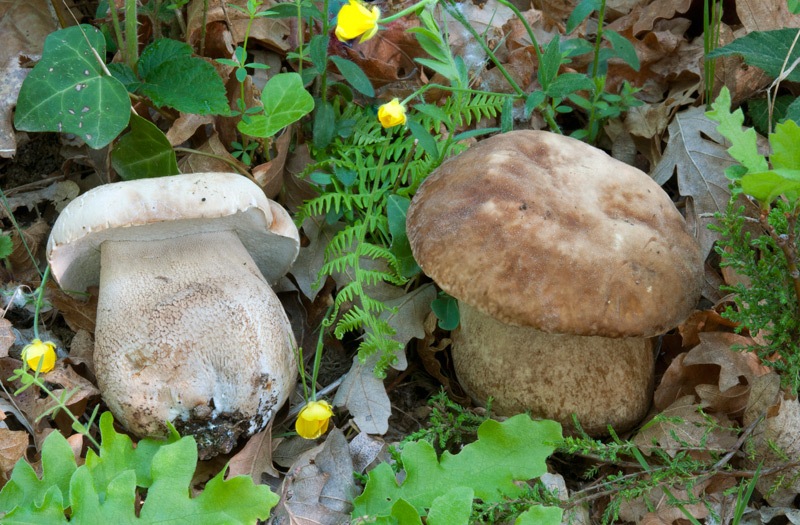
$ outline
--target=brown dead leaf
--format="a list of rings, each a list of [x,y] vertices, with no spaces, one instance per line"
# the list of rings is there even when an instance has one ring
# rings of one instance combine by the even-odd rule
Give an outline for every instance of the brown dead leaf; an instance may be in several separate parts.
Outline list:
[[[757,482],[757,487],[765,496],[768,502],[774,506],[792,506],[795,498],[800,492],[800,444],[800,404],[797,399],[781,398],[777,414],[768,417],[757,425],[752,435],[755,459],[747,462],[753,470],[759,463],[763,462],[762,469],[792,465],[773,474],[762,475]],[[778,478],[785,482],[775,491],[773,485]]]
[[[337,525],[350,522],[349,512],[353,509],[351,502],[356,493],[356,489],[352,474],[353,464],[346,439],[340,429],[333,429],[323,444],[303,454],[290,469],[284,480],[281,491],[281,501],[274,511],[273,520],[276,525],[300,524],[307,525]]]
[[[686,518],[681,509],[671,504],[672,498],[668,498],[663,488],[657,487],[643,496],[629,501],[623,501],[620,507],[619,516],[621,520],[641,524],[647,519],[647,523],[655,524],[676,525],[685,523]],[[709,516],[709,509],[707,505],[711,506],[719,502],[721,494],[710,494],[705,491],[711,480],[705,480],[692,486],[691,496],[688,491],[674,487],[669,488],[670,493],[678,501],[696,500],[700,502],[693,504],[685,504],[681,507],[696,519],[703,519]]]
[[[91,335],[87,330],[79,329],[75,334],[70,344],[69,356],[64,360],[69,364],[71,364],[77,367],[85,366],[90,381],[96,383],[95,377],[93,356],[94,354],[94,343]],[[84,372],[79,369],[82,374]]]
[[[13,345],[16,339],[15,335],[12,331],[12,326],[11,322],[4,318],[0,318],[0,357],[4,357],[8,356],[8,351]]]
[[[209,115],[186,114],[182,113],[172,124],[166,134],[167,138],[172,146],[177,146],[184,143],[192,137],[200,127],[213,123],[213,117]]]
[[[283,186],[284,178],[284,170],[288,151],[290,146],[293,133],[293,126],[289,126],[283,132],[273,143],[273,147],[276,151],[269,162],[253,167],[252,172],[254,178],[257,184],[261,186],[267,196],[274,199],[280,192]]]
[[[66,293],[59,287],[52,282],[48,284],[48,299],[54,308],[58,309],[70,329],[76,332],[84,330],[93,335],[95,328],[95,324],[97,312],[97,304],[99,291],[97,287],[91,287],[85,292],[89,295],[73,296]]]
[[[23,1],[5,0],[0,3],[0,32],[3,36],[3,44],[0,48],[0,157],[11,158],[16,153],[16,141],[13,126],[13,109],[16,104],[20,88],[29,70],[21,67],[21,62],[39,59],[46,36],[58,28],[57,22],[51,14],[48,0],[29,0]]]
[[[732,332],[736,325],[732,322],[724,318],[716,310],[697,310],[690,315],[678,328],[679,332],[683,339],[683,344],[684,348],[690,348],[700,344],[700,339],[699,334],[703,332]]]
[[[800,27],[800,15],[794,15],[789,12],[787,2],[779,1],[749,0],[737,0],[735,3],[736,14],[743,25],[747,33],[755,31],[765,31],[791,27],[796,28]]]
[[[685,396],[694,396],[706,411],[736,417],[741,416],[747,405],[751,388],[755,378],[773,372],[761,364],[757,356],[751,352],[732,351],[733,346],[746,346],[752,343],[750,339],[736,334],[721,332],[699,333],[700,344],[687,353],[679,355],[670,365],[654,395],[654,405],[659,410],[664,410],[675,401]]]
[[[227,474],[226,479],[239,475],[246,475],[251,476],[255,484],[261,484],[263,474],[278,478],[279,474],[272,465],[272,420],[267,427],[267,428],[249,438],[242,450],[233,456],[229,462],[229,470]]]
[[[205,10],[206,26],[220,22],[231,25],[234,43],[239,44],[243,42],[250,20],[246,13],[230,7],[231,4],[246,9],[247,0],[209,0],[206,7],[202,1],[194,1],[190,3],[187,12],[186,32],[187,42],[194,46],[199,47]],[[289,41],[290,29],[289,22],[285,19],[279,19],[268,17],[261,17],[255,19],[249,28],[249,36],[252,41],[256,41],[268,47],[285,53],[290,50]]]
[[[710,429],[705,416],[698,411],[702,407],[695,402],[694,396],[688,395],[678,399],[660,413],[656,420],[650,420],[632,440],[644,454],[651,455],[654,449],[661,449],[673,458],[681,450],[694,447],[689,453],[696,460],[709,460],[712,452],[723,453],[735,445],[738,436],[731,430],[724,430],[732,426],[730,421],[722,414],[719,428]]]
[[[36,265],[38,262],[31,260],[31,253],[38,260],[39,252],[45,245],[51,228],[45,220],[38,220],[26,228],[21,230],[21,236],[19,230],[12,231],[11,236],[13,244],[12,252],[6,260],[7,260],[16,279],[23,282],[34,282],[39,280],[39,271]]]
[[[182,173],[223,172],[232,172],[231,163],[237,166],[237,170],[241,173],[248,173],[248,167],[232,156],[220,140],[218,135],[214,134],[202,145],[194,149],[206,153],[208,153],[226,158],[228,163],[206,155],[192,153],[182,158],[179,162],[179,167]]]
[[[4,476],[12,469],[19,459],[23,458],[29,444],[29,434],[25,431],[16,431],[5,428],[0,428],[0,471]]]

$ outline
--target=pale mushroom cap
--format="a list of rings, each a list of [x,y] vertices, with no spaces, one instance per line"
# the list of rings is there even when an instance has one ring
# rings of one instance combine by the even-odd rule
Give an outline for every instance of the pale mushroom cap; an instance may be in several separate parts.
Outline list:
[[[516,131],[486,139],[441,165],[420,187],[407,213],[407,230],[413,253],[421,268],[448,293],[504,323],[534,327],[545,332],[616,337],[657,335],[679,324],[694,309],[701,290],[702,264],[700,249],[682,217],[662,188],[644,173],[578,140],[543,131]]]
[[[52,230],[47,247],[47,255],[54,276],[64,290],[81,291],[100,282],[100,245],[106,240],[161,240],[181,237],[200,232],[235,231],[268,282],[273,283],[287,272],[299,252],[299,234],[289,215],[281,206],[267,198],[257,185],[241,175],[229,173],[195,173],[121,182],[97,187],[75,199],[61,212]]]

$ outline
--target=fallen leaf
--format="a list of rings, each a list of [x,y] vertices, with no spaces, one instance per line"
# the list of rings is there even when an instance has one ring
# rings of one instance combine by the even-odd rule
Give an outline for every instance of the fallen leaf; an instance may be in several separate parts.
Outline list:
[[[382,380],[375,376],[374,369],[378,356],[374,355],[367,358],[363,364],[356,355],[353,359],[353,365],[341,384],[333,401],[334,406],[347,408],[359,429],[365,433],[382,435],[388,431],[388,420],[391,414],[391,404]]]
[[[24,457],[29,443],[29,434],[25,431],[16,431],[5,428],[0,428],[0,470],[4,476],[13,468],[17,461]]]
[[[724,173],[725,169],[735,163],[728,154],[724,139],[716,130],[717,124],[706,117],[704,107],[689,109],[677,114],[668,128],[670,136],[664,155],[652,174],[653,179],[659,184],[663,185],[677,172],[678,183],[680,194],[689,197],[687,204],[687,219],[700,243],[703,259],[707,256],[719,235],[708,228],[709,224],[714,224],[713,213],[724,213],[730,197],[729,182]]]
[[[800,492],[800,467],[797,463],[800,456],[800,404],[797,399],[781,398],[778,413],[773,416],[769,416],[756,426],[752,434],[753,458],[746,462],[753,470],[760,462],[763,469],[786,466],[787,462],[793,462],[794,466],[783,469],[776,473],[759,476],[756,487],[772,506],[792,507],[795,498]],[[779,487],[772,486],[777,480],[784,480]]]
[[[17,337],[13,334],[11,322],[4,318],[0,318],[0,357],[4,357],[8,356],[8,351],[13,345]]]
[[[255,182],[261,186],[265,194],[270,198],[275,198],[280,192],[283,186],[283,181],[284,169],[287,155],[293,134],[293,126],[289,125],[273,143],[273,147],[276,151],[269,161],[252,168],[252,172]]]
[[[352,509],[352,500],[357,493],[353,477],[353,465],[346,440],[340,429],[333,429],[323,444],[305,453],[296,461],[287,474],[281,490],[281,502],[275,510],[273,520],[276,525],[300,524],[305,525],[337,525],[350,522],[349,514]]]
[[[87,295],[73,296],[68,294],[55,284],[49,284],[48,289],[48,298],[53,307],[59,310],[69,328],[75,332],[84,330],[91,334],[94,334],[97,312],[97,303],[99,295],[99,291],[97,287],[90,287],[86,292]]]
[[[322,286],[315,286],[318,279],[318,273],[325,261],[325,251],[328,245],[335,235],[346,226],[340,222],[328,224],[323,217],[310,217],[303,222],[302,230],[304,237],[309,240],[307,245],[301,246],[298,256],[290,270],[301,292],[309,299],[313,301]]]
[[[372,436],[367,433],[362,431],[357,434],[349,443],[349,448],[352,459],[354,472],[362,474],[372,465],[383,457],[384,460],[388,459],[387,446],[383,440]]]
[[[272,421],[266,428],[250,437],[244,447],[229,460],[229,470],[226,476],[226,480],[238,475],[247,475],[251,476],[255,484],[262,484],[262,474],[267,474],[273,477],[279,477],[279,473],[274,468],[272,464]]]

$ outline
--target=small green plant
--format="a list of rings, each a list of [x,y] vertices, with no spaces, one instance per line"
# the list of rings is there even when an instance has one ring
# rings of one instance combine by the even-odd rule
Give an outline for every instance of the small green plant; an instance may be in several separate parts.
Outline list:
[[[561,426],[553,421],[533,421],[528,415],[520,414],[501,423],[490,419],[483,422],[478,429],[478,440],[464,446],[458,454],[444,453],[439,457],[431,444],[426,441],[409,442],[404,446],[401,456],[405,477],[402,483],[398,483],[395,472],[389,464],[383,462],[369,473],[364,492],[354,500],[353,518],[357,524],[381,519],[384,523],[422,524],[421,517],[426,517],[426,523],[433,525],[467,525],[473,510],[473,500],[478,499],[484,504],[516,498],[525,491],[517,482],[535,479],[548,471],[544,460],[554,451],[554,443],[561,439]],[[535,504],[525,508],[514,523],[548,525],[561,523],[561,508]]]
[[[267,518],[279,499],[267,486],[254,484],[250,477],[243,475],[224,480],[225,469],[205,484],[204,491],[194,498],[190,497],[190,487],[197,460],[197,449],[193,436],[180,437],[174,429],[167,440],[140,440],[135,448],[129,437],[114,430],[112,415],[107,412],[101,415],[99,422],[101,442],[97,453],[91,450],[87,454],[85,464],[78,467],[71,446],[57,430],[46,438],[42,448],[42,471],[41,479],[23,458],[17,463],[9,480],[0,492],[0,518],[4,524],[46,523],[51,524],[91,524],[111,520],[121,523],[151,524],[182,521],[191,516],[192,523],[214,525],[221,523],[249,524]],[[145,501],[140,508],[137,502],[143,496]]]
[[[727,308],[723,315],[739,324],[738,330],[748,329],[753,335],[760,335],[765,344],[751,348],[758,353],[763,363],[776,369],[785,387],[795,394],[800,390],[800,272],[798,268],[797,223],[800,212],[800,159],[796,145],[800,139],[800,127],[791,119],[778,124],[769,138],[771,153],[768,160],[758,152],[755,130],[742,128],[744,117],[740,108],[731,113],[729,92],[724,87],[707,116],[719,123],[718,131],[732,143],[728,151],[738,163],[727,170],[726,174],[732,181],[732,198],[725,213],[717,216],[722,239],[717,248],[723,266],[729,267],[748,279],[748,284],[739,283],[724,289],[734,293],[735,308]],[[743,195],[751,197],[757,209],[756,217],[749,219],[739,198]],[[761,230],[752,231],[752,225],[757,225]]]
[[[478,415],[466,409],[450,399],[444,391],[441,391],[427,401],[431,409],[427,424],[424,428],[409,435],[401,442],[400,449],[406,443],[421,441],[426,441],[436,448],[437,454],[446,451],[455,452],[462,446],[476,439],[478,429],[482,423],[488,419],[491,412],[491,399],[486,409],[486,415]]]

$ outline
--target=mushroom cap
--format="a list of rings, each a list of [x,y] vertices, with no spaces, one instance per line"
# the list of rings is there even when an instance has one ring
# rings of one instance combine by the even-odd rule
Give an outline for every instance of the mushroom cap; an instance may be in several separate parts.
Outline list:
[[[442,164],[422,183],[407,212],[407,229],[412,251],[422,270],[451,295],[499,321],[512,325],[533,327],[546,332],[609,337],[653,336],[677,325],[693,310],[700,295],[703,268],[699,245],[689,231],[684,220],[662,188],[642,171],[616,160],[600,150],[575,139],[543,131],[516,131],[488,138]]]
[[[201,232],[235,231],[268,282],[273,283],[286,273],[297,256],[299,249],[299,234],[288,213],[281,206],[267,198],[257,185],[241,175],[230,173],[194,173],[188,174],[126,181],[100,186],[85,193],[66,206],[54,224],[47,246],[47,255],[54,276],[63,289],[80,292],[90,286],[99,284],[100,268],[100,245],[108,240],[146,241],[171,239]]]

